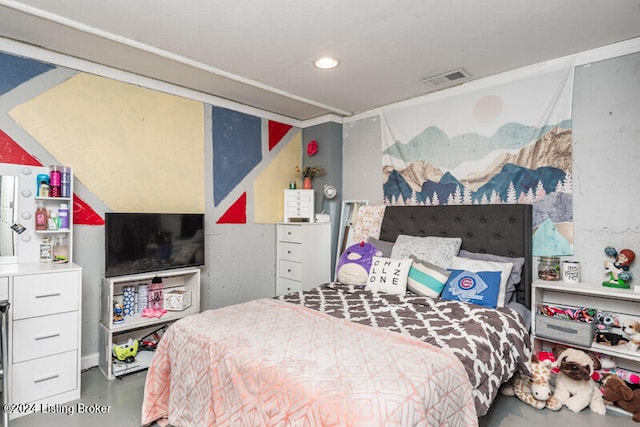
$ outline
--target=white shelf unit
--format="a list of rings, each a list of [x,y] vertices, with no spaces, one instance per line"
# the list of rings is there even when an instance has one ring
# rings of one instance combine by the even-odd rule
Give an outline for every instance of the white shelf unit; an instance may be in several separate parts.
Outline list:
[[[640,294],[629,289],[606,287],[599,283],[585,283],[571,284],[563,282],[547,281],[537,280],[533,284],[532,329],[532,335],[534,351],[538,351],[544,348],[548,349],[554,344],[565,344],[562,340],[536,336],[536,315],[538,305],[543,303],[574,307],[587,307],[610,312],[618,316],[621,320],[628,319],[640,320]],[[617,367],[634,371],[640,373],[640,351],[630,351],[624,344],[616,346],[610,346],[592,342],[590,346],[581,346],[573,344],[566,344],[567,346],[593,352],[611,356],[615,359]],[[608,406],[608,410],[630,414],[616,407]],[[613,331],[621,334],[621,329]]]
[[[36,191],[37,183],[36,179],[39,174],[48,174],[51,168],[40,166],[21,166],[18,178],[20,188],[18,206],[20,220],[27,229],[18,237],[18,263],[25,263],[39,262],[40,244],[44,237],[51,237],[54,244],[56,236],[66,237],[66,244],[68,245],[69,257],[68,263],[73,263],[73,226],[74,222],[73,213],[74,178],[73,169],[69,167],[70,173],[70,197],[38,197]],[[39,203],[52,212],[57,212],[61,203],[66,203],[68,210],[69,229],[57,229],[35,230],[35,211]]]
[[[278,223],[277,230],[276,291],[276,295],[307,290],[330,281],[331,277],[331,223]]]
[[[179,269],[152,272],[132,275],[102,278],[101,285],[101,313],[99,330],[99,368],[106,378],[111,380],[121,375],[145,369],[149,366],[153,352],[145,351],[139,351],[133,363],[127,364],[113,361],[112,352],[113,345],[127,342],[129,338],[140,339],[163,326],[200,311],[200,280],[201,272],[199,268],[183,268]],[[163,292],[178,288],[185,288],[191,292],[191,306],[181,311],[168,311],[160,317],[144,317],[139,313],[132,316],[125,316],[122,323],[113,323],[113,311],[114,301],[123,294],[123,287],[128,286],[148,285],[154,277],[162,278]]]

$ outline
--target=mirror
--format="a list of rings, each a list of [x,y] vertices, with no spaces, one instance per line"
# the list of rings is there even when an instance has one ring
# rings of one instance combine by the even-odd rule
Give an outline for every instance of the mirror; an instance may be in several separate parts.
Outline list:
[[[17,263],[17,249],[19,234],[12,229],[12,225],[18,222],[18,165],[4,164],[0,164],[0,264],[13,263]]]

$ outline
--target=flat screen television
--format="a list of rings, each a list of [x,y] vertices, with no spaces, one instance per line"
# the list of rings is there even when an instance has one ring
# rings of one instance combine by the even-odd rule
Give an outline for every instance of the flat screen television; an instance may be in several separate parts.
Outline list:
[[[121,276],[188,267],[204,265],[204,214],[184,213],[105,213],[105,277]]]

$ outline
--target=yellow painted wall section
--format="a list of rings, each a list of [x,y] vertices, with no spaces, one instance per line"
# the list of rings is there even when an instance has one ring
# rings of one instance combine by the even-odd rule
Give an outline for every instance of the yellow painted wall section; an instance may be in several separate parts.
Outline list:
[[[253,185],[254,195],[254,223],[271,223],[282,222],[284,217],[284,211],[283,207],[284,199],[284,194],[283,190],[288,188],[289,182],[296,179],[299,187],[301,184],[299,174],[295,174],[294,167],[300,166],[302,158],[302,132],[298,131],[276,157],[255,180]]]
[[[80,73],[59,85],[12,110],[9,114],[61,164],[73,167],[76,178],[115,212],[204,212],[204,104],[184,98],[89,74]]]

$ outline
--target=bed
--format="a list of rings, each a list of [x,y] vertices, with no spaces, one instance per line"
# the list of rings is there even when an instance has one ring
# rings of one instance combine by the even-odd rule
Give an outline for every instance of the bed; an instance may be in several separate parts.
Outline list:
[[[156,422],[174,425],[363,425],[438,425],[461,426],[478,425],[478,418],[487,412],[501,385],[517,371],[526,372],[531,350],[524,313],[509,307],[530,308],[531,264],[531,205],[479,205],[475,206],[386,207],[379,236],[382,241],[393,242],[400,236],[428,236],[462,238],[460,251],[524,259],[524,264],[510,305],[494,309],[458,301],[450,301],[408,293],[399,295],[371,292],[366,288],[334,282],[320,285],[310,290],[208,311],[178,321],[168,329],[159,345],[147,375],[142,412],[142,425]]]

